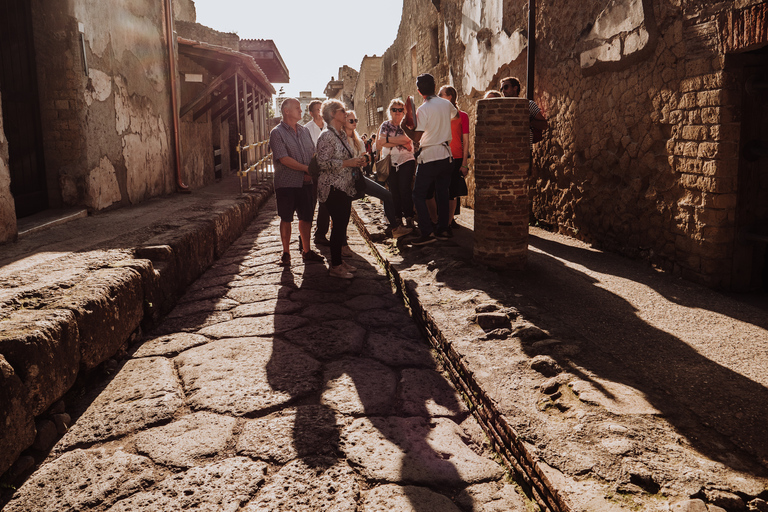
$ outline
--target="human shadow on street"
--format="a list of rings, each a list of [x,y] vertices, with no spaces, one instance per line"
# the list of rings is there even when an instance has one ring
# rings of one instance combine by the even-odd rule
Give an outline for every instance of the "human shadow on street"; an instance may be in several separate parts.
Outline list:
[[[434,249],[406,250],[398,269],[407,269],[420,265],[435,269],[435,280],[455,291],[482,290],[505,306],[521,309],[534,324],[557,337],[576,339],[582,349],[576,354],[562,354],[555,350],[548,352],[524,342],[521,349],[530,357],[544,353],[553,357],[562,368],[589,381],[588,374],[634,388],[703,455],[738,470],[765,477],[768,457],[768,389],[756,381],[706,357],[676,336],[650,325],[626,299],[603,288],[589,275],[561,261],[576,262],[600,272],[607,272],[665,291],[671,300],[694,307],[715,307],[686,293],[688,284],[678,287],[686,295],[669,293],[677,284],[664,283],[670,276],[643,278],[640,272],[624,273],[620,261],[602,269],[602,260],[586,262],[585,251],[531,237],[529,254],[525,271],[495,272],[481,269],[472,262],[471,251],[449,243]],[[743,320],[762,326],[766,321],[742,315]],[[721,314],[739,314],[720,308]],[[611,399],[610,392],[603,388],[602,392]],[[592,383],[599,388],[599,382],[592,378]]]
[[[607,274],[647,286],[655,291],[671,302],[682,306],[709,311],[768,330],[768,316],[765,312],[739,301],[738,295],[726,296],[719,292],[673,276],[668,273],[659,273],[652,271],[644,261],[628,259],[622,256],[573,245],[568,245],[529,233],[529,245],[551,256],[602,274]],[[746,298],[746,293],[739,295]]]
[[[276,392],[287,392],[279,349],[291,345],[299,348],[320,362],[317,385],[312,392],[294,395],[287,405],[297,410],[293,429],[293,444],[298,455],[308,466],[324,469],[345,460],[371,484],[399,484],[414,510],[427,510],[421,489],[408,486],[420,486],[451,495],[467,486],[453,462],[435,450],[430,434],[435,423],[451,419],[459,423],[468,415],[450,384],[441,376],[428,344],[422,337],[399,299],[395,298],[388,280],[363,258],[355,257],[347,260],[358,268],[353,280],[331,278],[324,264],[296,264],[283,272],[277,308],[299,308],[293,314],[309,320],[306,325],[297,328],[280,325],[288,319],[276,314],[274,352],[267,368],[269,382]],[[411,377],[420,372],[431,372],[438,377],[421,380]],[[358,244],[352,247],[359,251],[369,249]],[[415,390],[419,383],[430,383]]]

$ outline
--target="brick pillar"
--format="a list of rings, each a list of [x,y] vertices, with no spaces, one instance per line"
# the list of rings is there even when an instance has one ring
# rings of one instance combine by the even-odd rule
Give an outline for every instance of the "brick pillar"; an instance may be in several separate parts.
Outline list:
[[[475,141],[475,178],[474,257],[476,262],[493,267],[517,270],[523,269],[527,261],[529,202],[527,187],[530,149],[528,100],[516,98],[493,98],[478,100],[477,107]]]

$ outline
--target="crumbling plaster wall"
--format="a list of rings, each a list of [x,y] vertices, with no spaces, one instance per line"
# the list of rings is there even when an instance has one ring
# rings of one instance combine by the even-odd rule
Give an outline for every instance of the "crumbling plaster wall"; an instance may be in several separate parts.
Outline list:
[[[544,141],[534,146],[530,190],[534,217],[578,238],[630,255],[646,257],[663,268],[712,286],[728,287],[734,238],[739,134],[739,96],[736,92],[737,76],[726,67],[718,30],[720,13],[754,4],[754,0],[724,2],[714,5],[703,0],[595,0],[585,2],[542,0],[537,3],[537,41],[534,98],[551,123]],[[474,119],[475,103],[487,89],[498,89],[501,77],[518,76],[526,95],[527,0],[467,0],[441,3],[439,12],[427,1],[406,0],[398,38],[385,54],[382,69],[382,105],[392,97],[416,93],[409,58],[412,45],[427,46],[432,25],[440,27],[440,64],[430,66],[419,61],[417,73],[432,72],[439,84],[453,83],[459,91],[459,106]],[[468,205],[474,202],[474,179],[470,172]],[[474,144],[474,126],[469,137]]]
[[[174,191],[171,143],[171,111],[162,2],[122,0],[106,3],[93,0],[36,0],[32,10],[36,20],[35,37],[48,177],[59,182],[62,206],[79,205],[95,210],[140,202],[151,197]],[[81,43],[81,33],[85,49],[85,62]]]
[[[16,220],[14,199],[10,191],[10,174],[8,144],[3,127],[3,116],[0,114],[0,242],[5,242],[14,240],[17,234],[16,227]],[[0,112],[2,112],[2,99],[0,96]]]

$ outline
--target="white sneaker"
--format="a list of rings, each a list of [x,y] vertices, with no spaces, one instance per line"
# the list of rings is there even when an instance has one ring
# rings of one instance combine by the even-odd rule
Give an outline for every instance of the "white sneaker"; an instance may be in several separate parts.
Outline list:
[[[340,265],[346,270],[351,273],[355,272],[357,269],[358,268],[352,265],[351,265],[345,261]]]
[[[392,232],[392,238],[396,239],[409,234],[413,231],[413,229],[408,227],[402,226],[397,226]]]
[[[342,278],[346,279],[350,279],[354,277],[351,273],[346,270],[343,265],[333,266],[329,269],[329,275],[332,277]]]

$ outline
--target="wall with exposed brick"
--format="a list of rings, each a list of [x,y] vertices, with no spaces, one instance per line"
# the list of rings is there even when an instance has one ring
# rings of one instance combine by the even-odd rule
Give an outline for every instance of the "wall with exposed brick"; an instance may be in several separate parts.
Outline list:
[[[171,143],[172,127],[168,72],[168,57],[162,3],[146,1],[118,6],[86,0],[35,0],[33,4],[34,29],[46,165],[52,207],[80,205],[96,210],[139,202],[174,190]]]
[[[474,225],[474,257],[477,262],[496,268],[523,269],[527,260],[528,242],[528,202],[529,138],[528,101],[523,99],[497,98],[479,100],[477,106],[475,176],[476,185]]]
[[[551,123],[543,141],[534,146],[532,174],[529,185],[533,217],[563,232],[601,247],[648,260],[666,270],[714,287],[733,287],[735,282],[734,252],[739,250],[740,215],[746,195],[739,189],[742,138],[742,64],[729,53],[764,48],[768,43],[768,9],[764,1],[746,0],[713,3],[702,0],[678,1],[621,0],[580,2],[537,1],[536,72],[533,97]],[[431,71],[439,84],[452,83],[459,92],[458,106],[476,119],[476,103],[488,89],[498,89],[501,77],[518,76],[526,95],[527,0],[496,0],[439,2],[439,9],[426,0],[406,0],[397,39],[383,57],[379,100],[383,106],[394,96],[415,94],[415,75]],[[470,168],[468,204],[476,203],[480,189]],[[757,197],[748,200],[757,203],[768,199]]]

